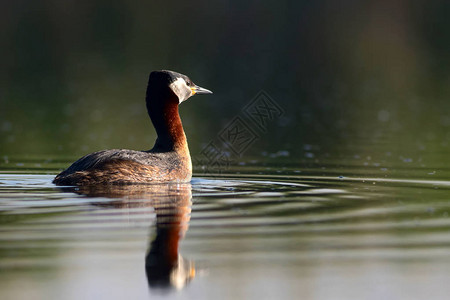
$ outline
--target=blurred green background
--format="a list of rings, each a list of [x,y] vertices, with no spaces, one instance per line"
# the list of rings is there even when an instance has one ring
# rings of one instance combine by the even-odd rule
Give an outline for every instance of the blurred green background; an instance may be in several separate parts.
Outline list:
[[[32,156],[76,158],[89,152],[109,148],[150,149],[156,136],[145,110],[144,96],[149,72],[156,69],[171,69],[188,75],[199,85],[214,91],[214,95],[193,97],[179,108],[194,157],[261,90],[265,90],[285,111],[245,154],[251,157],[286,150],[292,158],[337,157],[344,151],[360,156],[393,154],[397,157],[414,157],[414,161],[420,160],[424,152],[437,167],[449,166],[450,118],[450,1],[407,1],[401,0],[379,1],[221,1],[98,1],[29,1],[3,1],[0,11],[0,83],[0,153],[5,164],[11,156]]]

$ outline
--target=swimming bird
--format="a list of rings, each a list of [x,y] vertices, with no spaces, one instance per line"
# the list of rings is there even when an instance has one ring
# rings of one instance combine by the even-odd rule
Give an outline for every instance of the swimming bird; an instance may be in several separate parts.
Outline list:
[[[158,183],[167,182],[190,182],[192,175],[192,164],[187,141],[178,110],[179,104],[196,94],[212,94],[212,92],[195,84],[185,75],[170,70],[152,71],[149,78],[146,94],[146,105],[149,116],[157,133],[157,138],[153,148],[147,151],[140,151],[121,149],[105,150],[89,154],[76,161],[67,169],[57,175],[53,181],[57,185],[75,185],[112,184]]]

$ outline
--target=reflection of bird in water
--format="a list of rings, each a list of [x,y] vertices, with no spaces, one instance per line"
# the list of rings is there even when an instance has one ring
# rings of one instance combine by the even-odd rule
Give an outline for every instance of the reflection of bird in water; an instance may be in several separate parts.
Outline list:
[[[184,236],[188,228],[190,218],[192,193],[190,184],[155,184],[153,185],[106,185],[63,188],[64,191],[73,192],[90,197],[99,197],[118,198],[117,201],[97,203],[93,200],[94,205],[118,208],[143,207],[154,207],[156,215],[156,236],[150,244],[146,259],[145,267],[149,286],[152,288],[156,287],[163,288],[172,287],[181,288],[195,276],[195,272],[194,263],[181,257],[178,252],[179,242]]]
[[[186,138],[178,111],[178,105],[195,94],[209,94],[213,92],[195,85],[187,76],[171,71],[165,70],[161,71],[155,71],[150,74],[147,88],[146,101],[147,110],[158,136],[153,149],[146,151],[138,151],[121,149],[107,150],[97,152],[86,155],[75,162],[67,169],[56,176],[53,182],[58,185],[120,184],[171,182],[190,182],[192,174],[192,168],[191,159]]]
[[[184,260],[178,253],[179,244],[180,238],[184,237],[188,227],[188,223],[190,216],[190,206],[179,206],[175,202],[167,205],[159,205],[155,206],[156,216],[156,237],[152,242],[146,258],[146,269],[148,281],[150,286],[158,286],[173,285],[179,288],[184,286],[185,282],[189,280],[195,276],[195,270],[193,264],[189,261]]]

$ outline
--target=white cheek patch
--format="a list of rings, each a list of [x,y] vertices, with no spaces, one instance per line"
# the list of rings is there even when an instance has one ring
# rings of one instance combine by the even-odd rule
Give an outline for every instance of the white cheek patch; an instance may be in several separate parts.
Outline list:
[[[176,80],[169,85],[172,91],[176,94],[178,98],[180,103],[184,101],[189,98],[192,94],[191,90],[187,85],[184,79],[182,78],[177,78],[177,80]]]

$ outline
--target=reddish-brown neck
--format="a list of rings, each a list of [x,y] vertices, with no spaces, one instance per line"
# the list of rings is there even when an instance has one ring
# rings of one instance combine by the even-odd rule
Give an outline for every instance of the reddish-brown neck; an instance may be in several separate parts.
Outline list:
[[[148,112],[158,136],[152,151],[157,152],[175,151],[180,152],[188,152],[187,142],[178,110],[178,98],[173,93],[169,92],[164,95],[148,95],[147,104]]]

